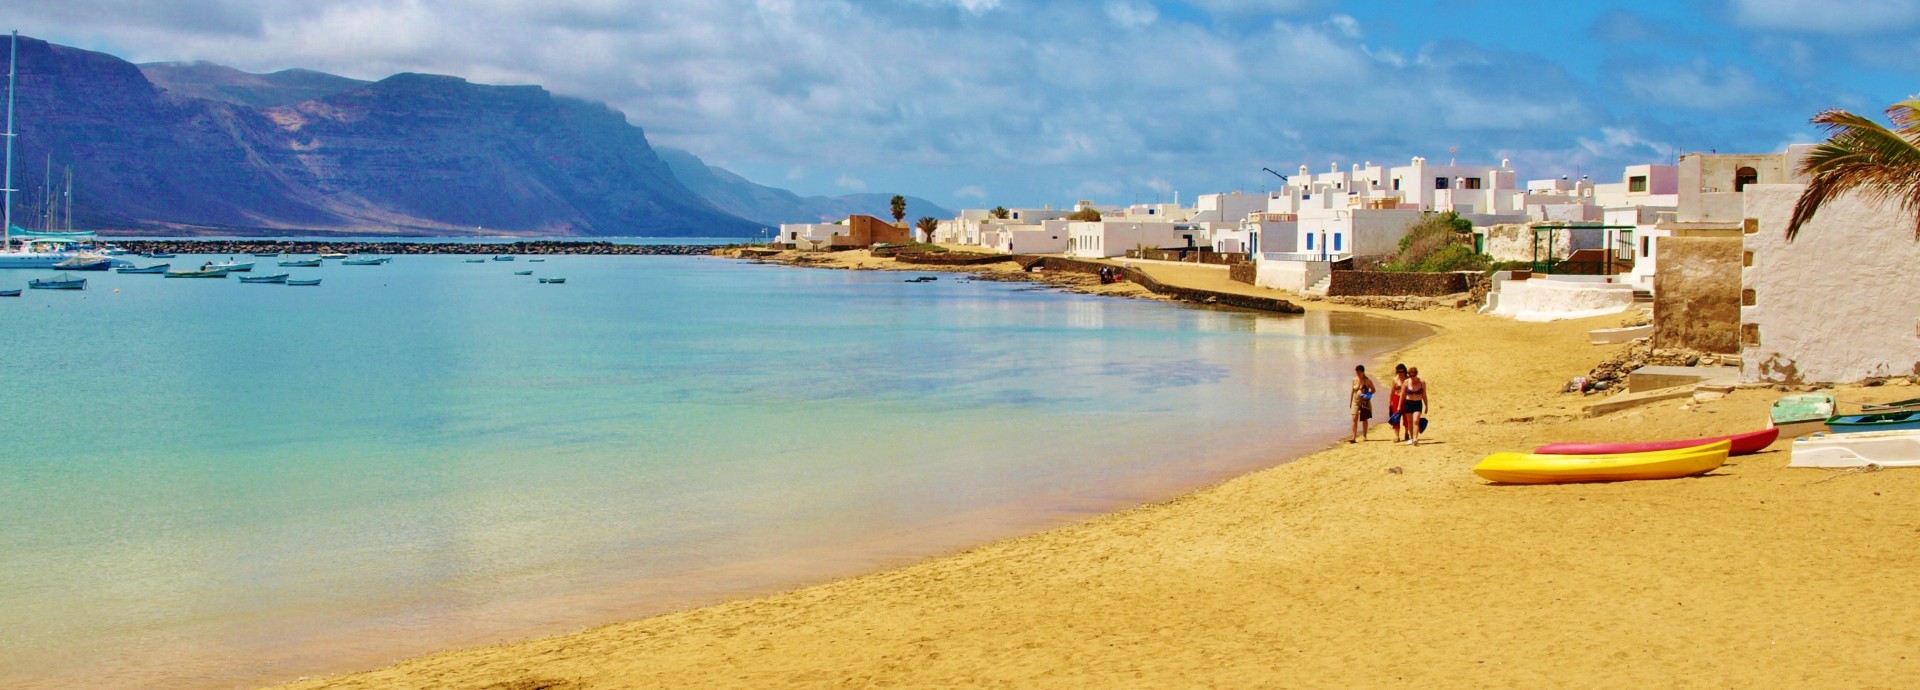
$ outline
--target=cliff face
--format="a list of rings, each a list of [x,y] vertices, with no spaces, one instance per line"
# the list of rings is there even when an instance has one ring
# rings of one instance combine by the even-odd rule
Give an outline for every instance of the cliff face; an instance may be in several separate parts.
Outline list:
[[[15,180],[19,188],[37,190],[47,161],[74,169],[76,226],[228,232],[347,231],[378,233],[518,233],[552,235],[750,236],[759,226],[717,209],[679,183],[651,149],[642,131],[603,105],[554,96],[539,87],[479,86],[454,77],[402,74],[374,83],[300,79],[296,85],[326,95],[292,104],[256,108],[248,102],[285,102],[289,90],[263,101],[248,101],[244,88],[219,101],[159,90],[136,66],[110,56],[22,38],[20,43]]]

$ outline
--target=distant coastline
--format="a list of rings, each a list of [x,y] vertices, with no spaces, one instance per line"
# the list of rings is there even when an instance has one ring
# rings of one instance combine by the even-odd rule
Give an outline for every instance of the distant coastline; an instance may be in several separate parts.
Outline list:
[[[431,241],[407,238],[397,238],[392,240],[358,240],[348,241],[317,239],[287,240],[208,240],[186,239],[148,240],[119,240],[114,243],[127,251],[141,254],[156,253],[194,254],[243,254],[260,253],[309,254],[327,253],[425,255],[429,254],[492,255],[520,254],[533,255],[707,255],[724,242],[662,244],[620,243],[604,240],[577,241],[551,240],[499,242]]]

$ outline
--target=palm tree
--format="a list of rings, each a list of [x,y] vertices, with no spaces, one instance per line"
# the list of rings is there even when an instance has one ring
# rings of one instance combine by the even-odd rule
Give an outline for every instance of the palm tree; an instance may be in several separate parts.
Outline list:
[[[1810,182],[1797,200],[1786,234],[1790,242],[1822,206],[1846,192],[1857,191],[1868,201],[1882,203],[1897,200],[1905,213],[1915,217],[1915,237],[1920,240],[1920,97],[1891,105],[1886,111],[1896,129],[1890,130],[1867,118],[1837,109],[1826,110],[1811,119],[1813,123],[1823,125],[1830,133],[1828,140],[1814,147],[1800,167],[1800,174],[1811,176]]]
[[[904,197],[899,195],[894,195],[890,201],[890,206],[891,214],[895,221],[896,225],[902,222],[906,214],[906,203]]]
[[[925,237],[925,241],[932,243],[934,240],[934,233],[938,228],[939,220],[931,216],[920,218],[916,224],[916,228],[923,232]]]
[[[989,212],[989,217],[996,219],[1008,219],[1010,215],[1010,211],[1002,206],[997,206]]]

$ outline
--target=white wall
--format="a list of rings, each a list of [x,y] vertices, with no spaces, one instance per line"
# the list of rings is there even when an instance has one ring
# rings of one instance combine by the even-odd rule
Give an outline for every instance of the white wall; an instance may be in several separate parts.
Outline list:
[[[1831,200],[1790,244],[1783,234],[1803,184],[1759,184],[1746,187],[1745,216],[1759,220],[1757,232],[1744,235],[1745,251],[1752,252],[1752,265],[1742,272],[1742,289],[1754,291],[1754,305],[1742,308],[1743,378],[1748,381],[1849,382],[1871,377],[1920,374],[1920,243],[1914,239],[1915,217],[1892,206],[1873,204],[1851,194]],[[1748,329],[1757,329],[1758,345],[1748,342]]]
[[[1330,262],[1270,260],[1257,257],[1255,286],[1301,293],[1329,274],[1331,266]]]
[[[1579,318],[1624,312],[1633,306],[1633,291],[1630,285],[1599,282],[1604,277],[1583,277],[1591,280],[1551,279],[1511,280],[1498,283],[1498,295],[1495,301],[1494,315],[1510,317],[1520,321],[1548,321]]]
[[[1066,251],[1069,256],[1084,258],[1099,258],[1123,256],[1126,251],[1144,245],[1154,248],[1184,246],[1186,242],[1182,235],[1199,234],[1193,230],[1181,230],[1175,222],[1100,221],[1096,222],[1068,222],[1069,245]],[[1202,238],[1195,237],[1196,245],[1202,242]]]

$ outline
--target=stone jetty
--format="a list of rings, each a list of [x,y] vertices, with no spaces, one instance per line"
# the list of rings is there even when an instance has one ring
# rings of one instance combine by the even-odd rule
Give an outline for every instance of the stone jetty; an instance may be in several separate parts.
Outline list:
[[[716,247],[709,245],[634,245],[597,241],[528,241],[489,243],[388,241],[374,242],[311,240],[112,240],[113,244],[135,253],[222,254],[232,255],[276,252],[284,254],[309,254],[332,253],[395,255],[436,254],[486,255],[707,255]]]

